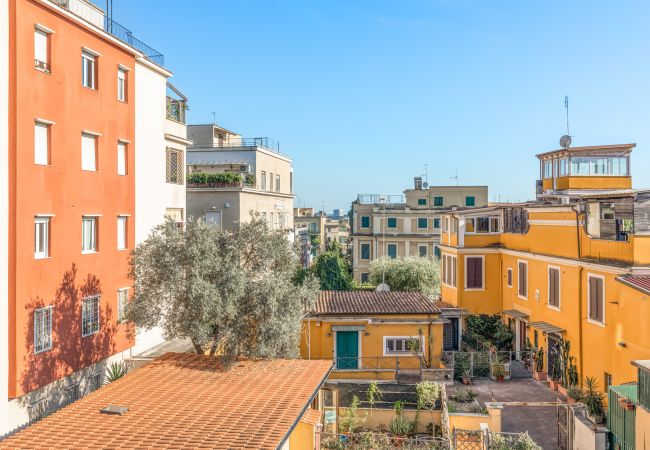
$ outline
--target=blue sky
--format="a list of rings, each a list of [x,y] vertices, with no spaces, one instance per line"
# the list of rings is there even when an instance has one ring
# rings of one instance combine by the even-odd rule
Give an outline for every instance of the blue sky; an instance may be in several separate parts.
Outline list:
[[[293,157],[297,205],[347,209],[358,193],[400,194],[428,164],[429,184],[455,184],[451,178],[458,169],[461,184],[488,184],[491,200],[531,200],[539,168],[534,154],[557,148],[559,137],[565,133],[564,95],[570,96],[570,119],[574,145],[637,142],[632,162],[634,187],[650,187],[650,26],[650,2],[640,1],[362,0],[232,0],[228,1],[114,0],[114,19],[133,30],[134,35],[161,52],[175,75],[172,81],[190,98],[189,123],[209,123],[214,110],[218,123],[247,137],[268,136],[280,141],[281,151]]]

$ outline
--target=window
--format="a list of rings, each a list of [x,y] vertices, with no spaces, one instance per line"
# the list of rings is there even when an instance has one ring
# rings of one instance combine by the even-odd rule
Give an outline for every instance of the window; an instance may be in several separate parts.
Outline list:
[[[568,176],[569,174],[569,162],[568,158],[563,158],[559,160],[559,176]]]
[[[484,275],[484,256],[468,256],[465,258],[466,268],[465,281],[466,289],[484,289],[483,281]]]
[[[182,228],[184,224],[183,213],[183,209],[181,208],[166,208],[165,217],[170,219],[174,221],[179,228]]]
[[[49,136],[50,132],[50,124],[38,121],[35,123],[34,157],[34,163],[40,165],[50,165],[50,157],[49,146],[50,140]]]
[[[125,250],[127,247],[127,216],[119,216],[117,219],[117,250]]]
[[[485,217],[479,217],[475,219],[475,232],[480,233],[489,233],[489,218]]]
[[[49,231],[50,217],[36,217],[35,220],[34,257],[37,259],[49,258]]]
[[[82,217],[82,253],[92,253],[97,251],[97,217]]]
[[[434,218],[433,221],[433,228],[435,229],[439,229],[440,227],[440,218]]]
[[[369,281],[369,273],[365,272],[362,272],[360,275],[362,285],[363,284],[367,284]]]
[[[443,223],[443,232],[448,232],[450,228],[449,226],[450,222],[450,221],[449,217],[445,217]]]
[[[266,190],[266,171],[261,171],[261,176],[260,180],[261,188],[262,190]]]
[[[560,309],[560,269],[557,267],[552,267],[548,266],[548,306],[556,309]]]
[[[369,228],[370,226],[370,217],[368,216],[362,216],[361,219],[361,228]]]
[[[117,318],[118,322],[122,322],[122,321],[126,320],[125,315],[126,307],[128,299],[128,288],[124,288],[117,291]]]
[[[606,372],[604,372],[604,390],[607,391],[608,389],[612,384],[612,375]],[[638,390],[641,391],[641,389]]]
[[[513,287],[513,269],[511,268],[507,268],[507,285],[510,289],[511,288]]]
[[[96,333],[99,331],[99,306],[100,296],[94,296],[92,297],[84,298],[82,301],[82,338]]]
[[[446,285],[452,287],[456,287],[456,256],[444,254],[442,257],[442,282]]]
[[[475,206],[475,197],[473,196],[466,196],[465,201],[465,206]]]
[[[82,170],[91,171],[97,171],[97,136],[85,133],[82,133]]]
[[[361,248],[361,259],[365,260],[369,260],[371,256],[371,247],[369,243],[362,243],[360,244]]]
[[[121,176],[127,175],[127,144],[123,142],[118,142],[117,151],[117,171],[118,175],[123,175]]]
[[[273,184],[274,178],[273,173],[270,173],[269,176],[269,188],[268,190],[272,192],[273,190]]]
[[[48,73],[50,72],[49,50],[49,43],[50,33],[38,28],[35,29],[34,39],[35,49],[34,58],[35,68],[36,68],[45,72]]]
[[[545,179],[549,179],[552,178],[552,161],[549,160],[544,162],[543,167],[543,175]]]
[[[425,198],[420,198],[417,200],[417,204],[420,206],[426,206],[427,204],[427,199]]]
[[[82,51],[82,86],[92,89],[96,89],[96,56],[86,51]]]
[[[419,257],[427,257],[428,255],[428,244],[419,244],[418,247],[418,253]]]
[[[275,182],[275,190],[276,192],[280,192],[280,175],[277,175],[276,173]]]
[[[49,413],[48,403],[46,399],[42,399],[34,402],[35,403],[30,404],[28,413],[30,421],[34,421],[39,420],[45,417]]]
[[[500,217],[474,217],[472,218],[467,218],[465,224],[465,229],[467,233],[496,233],[500,232]]]
[[[539,337],[538,330],[534,330],[534,346],[535,348],[539,348]]]
[[[34,310],[34,353],[38,353],[52,349],[52,318],[53,306],[48,307],[41,308]]]
[[[117,97],[119,101],[126,102],[127,94],[127,86],[126,79],[127,75],[126,70],[122,68],[118,68],[117,79]]]
[[[628,165],[628,157],[572,157],[570,161],[570,170],[572,176],[607,175],[616,176],[629,176]]]
[[[177,184],[181,185],[184,184],[184,158],[182,150],[175,149],[167,147],[166,152],[166,182],[172,184]]]
[[[527,299],[528,295],[527,276],[527,262],[523,261],[518,261],[518,295],[523,298]]]
[[[443,205],[443,197],[441,196],[438,196],[434,197],[434,206],[437,207],[442,207]]]
[[[590,321],[601,324],[604,324],[604,309],[605,305],[604,300],[604,277],[597,275],[588,274],[588,317]]]
[[[76,401],[81,397],[80,392],[80,387],[79,383],[75,383],[65,388],[65,398],[64,400],[65,404],[70,404]]]
[[[436,246],[434,246],[434,253],[435,257],[440,258],[441,256],[441,251],[440,247]]]
[[[422,338],[417,336],[384,336],[384,356],[405,353],[410,353],[414,350],[421,353],[424,348]]]
[[[89,377],[89,382],[90,392],[94,391],[98,389],[102,386],[102,374],[103,373],[100,372],[93,374]]]
[[[387,255],[391,258],[396,258],[397,256],[397,244],[393,243],[389,243],[388,245],[387,243]]]
[[[387,218],[387,228],[397,228],[397,218],[392,217],[388,217],[390,218]]]
[[[205,223],[216,227],[220,229],[221,229],[222,225],[222,211],[205,211],[204,217]]]
[[[428,219],[426,218],[418,218],[417,223],[418,230],[419,229],[427,229],[428,227]]]

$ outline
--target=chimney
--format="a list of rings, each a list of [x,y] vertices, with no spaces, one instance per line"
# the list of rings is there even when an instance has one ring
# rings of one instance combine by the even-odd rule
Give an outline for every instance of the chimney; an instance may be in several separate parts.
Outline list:
[[[420,177],[414,177],[414,188],[417,190],[421,190],[422,188],[422,178]]]

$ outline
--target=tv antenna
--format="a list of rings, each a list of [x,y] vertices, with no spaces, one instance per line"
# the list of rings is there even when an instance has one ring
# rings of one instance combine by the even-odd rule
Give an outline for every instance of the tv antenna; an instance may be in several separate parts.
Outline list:
[[[213,112],[211,113],[213,117],[213,125],[217,124],[216,123],[216,112]]]
[[[565,96],[566,123],[566,134],[560,138],[560,146],[565,149],[568,149],[570,146],[572,141],[570,133],[569,120],[569,101],[568,96]]]
[[[425,168],[424,174],[422,174],[424,180],[423,185],[422,185],[424,189],[427,189],[429,185],[428,182],[428,164],[424,164],[424,168]]]
[[[455,179],[457,188],[459,186],[459,182],[458,169],[455,170],[455,175],[449,178],[451,179]]]

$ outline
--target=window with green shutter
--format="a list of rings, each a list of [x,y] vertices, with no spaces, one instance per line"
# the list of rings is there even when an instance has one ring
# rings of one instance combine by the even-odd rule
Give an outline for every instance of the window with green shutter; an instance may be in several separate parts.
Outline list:
[[[418,229],[427,229],[428,227],[428,219],[426,218],[418,218],[417,225]]]
[[[443,205],[443,197],[441,196],[438,196],[434,197],[434,206],[438,207],[442,207]]]
[[[387,220],[387,228],[397,228],[397,218],[391,217],[390,216]]]
[[[418,205],[421,206],[426,206],[427,202],[427,199],[425,198],[419,198],[418,201]]]
[[[366,260],[370,259],[370,249],[371,251],[370,244],[368,243],[362,243],[361,246],[361,259]]]
[[[396,258],[397,256],[397,244],[387,244],[387,253],[390,258]]]
[[[473,196],[467,196],[466,198],[465,205],[468,206],[475,206],[475,197]]]
[[[434,223],[434,228],[439,229],[440,227],[440,218],[435,218],[433,219]]]
[[[368,216],[362,216],[361,219],[361,228],[369,228],[370,226],[370,217]]]

